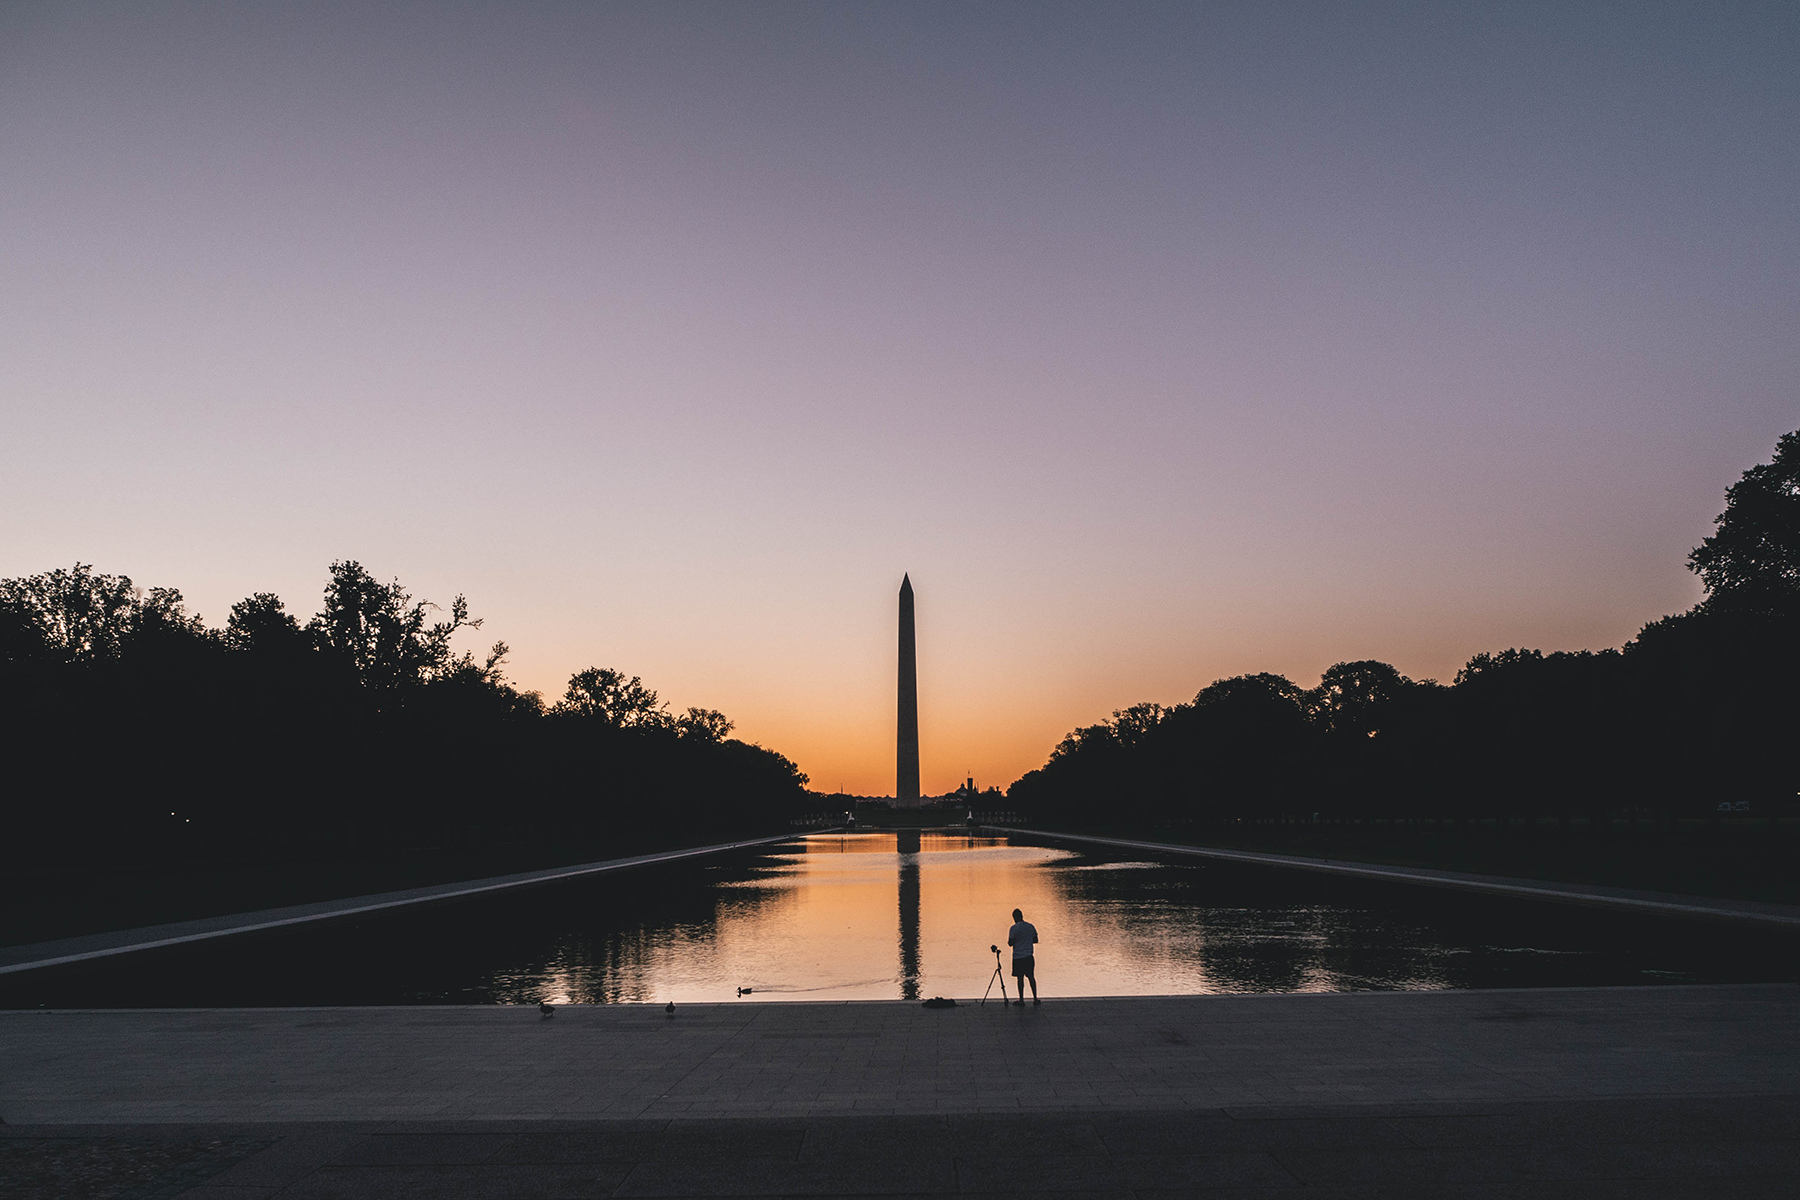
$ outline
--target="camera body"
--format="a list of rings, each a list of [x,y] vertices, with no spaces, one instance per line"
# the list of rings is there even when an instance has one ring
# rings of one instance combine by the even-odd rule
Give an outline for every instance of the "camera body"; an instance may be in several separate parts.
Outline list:
[[[999,950],[997,945],[990,945],[990,951],[998,956]]]

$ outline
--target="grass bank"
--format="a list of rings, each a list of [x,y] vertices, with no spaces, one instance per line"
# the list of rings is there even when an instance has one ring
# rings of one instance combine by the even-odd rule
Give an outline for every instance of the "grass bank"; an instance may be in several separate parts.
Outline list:
[[[1434,822],[1159,824],[1058,826],[1068,832],[1399,866],[1419,867],[1548,881],[1591,884],[1721,898],[1800,904],[1800,819],[1786,818],[1774,823],[1767,819],[1676,822],[1673,827],[1591,827],[1582,820],[1564,826],[1488,820],[1461,825]]]
[[[256,859],[102,863],[7,869],[0,873],[0,945],[9,946],[116,930],[399,890],[639,855],[783,832],[773,829],[755,833],[732,830],[624,837],[594,842],[528,842],[461,847],[430,847],[329,857],[271,857]]]

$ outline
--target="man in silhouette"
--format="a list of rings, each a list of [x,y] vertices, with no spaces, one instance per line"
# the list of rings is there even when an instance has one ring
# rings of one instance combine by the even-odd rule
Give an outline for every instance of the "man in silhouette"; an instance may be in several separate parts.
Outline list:
[[[1016,1002],[1021,1007],[1024,1003],[1024,981],[1030,980],[1033,1004],[1039,1004],[1035,974],[1035,946],[1038,941],[1038,934],[1034,926],[1024,920],[1021,909],[1013,909],[1014,923],[1010,929],[1007,940],[1013,951],[1013,970],[1019,998]]]

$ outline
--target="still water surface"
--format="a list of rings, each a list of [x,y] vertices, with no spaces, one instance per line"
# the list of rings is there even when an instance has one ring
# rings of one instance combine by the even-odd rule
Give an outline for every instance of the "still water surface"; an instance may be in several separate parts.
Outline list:
[[[981,997],[1017,906],[1039,929],[1038,977],[1045,996],[1549,986],[1795,980],[1795,938],[1785,935],[1233,865],[1140,861],[958,835],[924,836],[921,853],[900,854],[892,833],[816,834],[777,850],[700,865],[681,865],[275,938],[122,961],[57,979],[8,984],[2,1003],[101,1006],[728,1001]]]

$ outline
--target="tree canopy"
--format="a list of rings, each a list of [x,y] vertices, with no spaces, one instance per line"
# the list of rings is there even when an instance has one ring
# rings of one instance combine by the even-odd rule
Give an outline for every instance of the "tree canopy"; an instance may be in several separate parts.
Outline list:
[[[1709,612],[1739,612],[1791,618],[1800,616],[1800,430],[1782,436],[1770,462],[1752,467],[1726,492],[1726,508],[1716,519],[1716,531],[1689,555],[1689,567],[1701,576],[1708,593],[1701,607]]]
[[[504,642],[478,656],[455,642],[483,625],[460,594],[445,609],[410,594],[397,579],[383,583],[353,559],[330,565],[317,614],[302,621],[274,593],[256,592],[232,606],[223,628],[209,628],[172,587],[145,588],[82,564],[0,582],[0,723],[14,783],[7,848],[15,855],[172,854],[320,851],[524,838],[600,843],[617,836],[695,837],[776,828],[809,805],[805,776],[781,754],[731,738],[733,723],[723,713],[695,706],[676,717],[641,679],[604,666],[576,671],[557,705],[515,688],[503,676]]]
[[[1011,785],[1012,806],[1057,821],[1233,820],[1355,815],[1393,817],[1601,813],[1614,808],[1710,813],[1722,801],[1787,812],[1800,785],[1800,763],[1791,752],[1800,712],[1800,431],[1781,437],[1771,462],[1751,468],[1730,488],[1715,530],[1688,559],[1707,587],[1705,599],[1690,612],[1650,623],[1624,648],[1553,653],[1517,648],[1472,655],[1450,686],[1408,679],[1390,664],[1372,660],[1336,662],[1310,690],[1274,674],[1246,675],[1215,681],[1185,704],[1139,704],[1069,733],[1041,766]]]

